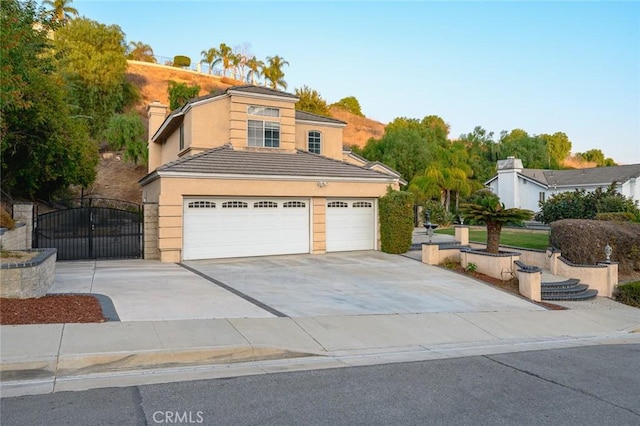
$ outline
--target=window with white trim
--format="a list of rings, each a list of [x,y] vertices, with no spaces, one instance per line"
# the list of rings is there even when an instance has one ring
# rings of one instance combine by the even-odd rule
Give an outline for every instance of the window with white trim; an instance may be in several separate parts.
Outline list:
[[[248,204],[246,202],[238,201],[230,201],[222,203],[222,208],[248,208]]]
[[[304,202],[296,201],[289,201],[284,203],[283,202],[283,207],[286,208],[302,208],[306,207],[306,204]]]
[[[353,205],[354,208],[369,208],[373,207],[371,202],[361,201],[358,202],[354,202]]]
[[[308,134],[308,151],[312,153],[319,154],[321,154],[321,133],[318,131],[313,130],[315,131],[309,131]]]
[[[339,201],[333,201],[328,203],[327,207],[332,208],[348,208],[348,204],[347,202]]]
[[[540,203],[544,203],[545,201],[545,194],[546,196],[545,192],[539,192],[539,201]]]
[[[248,106],[247,113],[250,115],[262,116],[267,117],[273,117],[277,118],[280,117],[278,108],[269,107],[253,106]]]
[[[278,206],[279,205],[275,202],[269,201],[258,201],[260,202],[255,202],[253,207],[256,208],[277,208]]]
[[[189,202],[188,207],[189,208],[215,208],[216,206],[217,205],[213,202],[207,201],[192,201],[194,202]]]
[[[268,121],[248,120],[248,146],[278,148],[280,140],[280,123]]]

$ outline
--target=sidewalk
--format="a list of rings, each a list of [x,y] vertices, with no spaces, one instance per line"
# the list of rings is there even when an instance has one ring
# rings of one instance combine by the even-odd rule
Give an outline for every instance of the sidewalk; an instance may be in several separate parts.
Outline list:
[[[640,310],[611,302],[583,310],[499,312],[439,313],[403,315],[374,315],[296,318],[249,318],[140,322],[113,322],[97,324],[68,324],[0,326],[1,347],[2,397],[114,386],[123,386],[298,370],[413,361],[464,356],[600,344],[640,343]]]

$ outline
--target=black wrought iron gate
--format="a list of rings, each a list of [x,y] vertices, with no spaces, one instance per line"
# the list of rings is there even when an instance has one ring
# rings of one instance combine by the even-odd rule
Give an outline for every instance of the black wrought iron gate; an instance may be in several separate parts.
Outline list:
[[[39,248],[58,248],[57,260],[98,259],[141,258],[143,254],[143,213],[140,205],[118,200],[95,198],[84,198],[72,202],[68,208],[34,216],[33,246]]]

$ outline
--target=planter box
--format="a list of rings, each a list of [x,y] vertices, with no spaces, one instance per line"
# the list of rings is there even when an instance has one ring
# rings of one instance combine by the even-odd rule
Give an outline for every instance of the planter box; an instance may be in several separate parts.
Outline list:
[[[513,277],[514,271],[514,262],[520,258],[520,253],[516,252],[510,252],[502,251],[498,254],[493,254],[478,250],[470,249],[463,249],[460,254],[461,258],[461,266],[465,268],[471,263],[475,264],[477,272],[502,280],[507,280]]]
[[[0,297],[11,298],[37,298],[45,295],[53,283],[55,278],[55,264],[57,256],[57,250],[53,248],[45,249],[30,249],[24,251],[35,252],[40,252],[37,256],[30,260],[25,262],[13,262],[0,264],[2,276],[2,280],[0,280]]]

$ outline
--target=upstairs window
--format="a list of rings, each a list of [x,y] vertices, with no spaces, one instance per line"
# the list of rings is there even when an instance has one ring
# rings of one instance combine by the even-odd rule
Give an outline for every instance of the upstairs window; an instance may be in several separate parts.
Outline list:
[[[179,149],[180,151],[184,149],[184,124],[181,124],[179,128]]]
[[[280,125],[279,121],[280,113],[278,108],[258,106],[251,105],[247,107],[247,113],[249,116],[264,117],[271,120],[276,119],[275,121],[248,119],[248,146],[261,147],[278,148],[280,144]]]
[[[309,131],[308,134],[308,151],[315,154],[321,154],[321,133],[318,131]]]
[[[248,120],[248,146],[278,148],[280,141],[280,123],[267,121]]]

